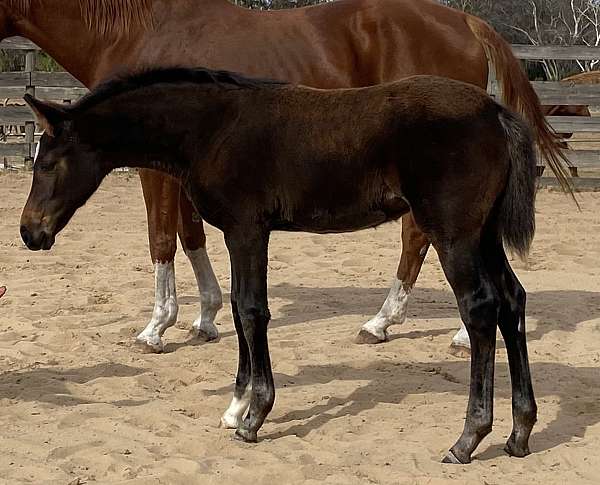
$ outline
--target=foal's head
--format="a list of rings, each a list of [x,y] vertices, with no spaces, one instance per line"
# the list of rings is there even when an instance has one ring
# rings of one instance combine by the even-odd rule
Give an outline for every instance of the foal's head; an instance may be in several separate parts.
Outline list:
[[[26,95],[26,101],[33,110],[45,131],[40,141],[39,148],[33,167],[33,181],[29,196],[21,217],[21,237],[30,250],[50,249],[54,243],[56,235],[65,227],[77,209],[83,205],[99,186],[104,176],[110,172],[111,168],[100,160],[100,155],[82,140],[77,131],[76,124],[68,110],[61,106],[44,102]]]

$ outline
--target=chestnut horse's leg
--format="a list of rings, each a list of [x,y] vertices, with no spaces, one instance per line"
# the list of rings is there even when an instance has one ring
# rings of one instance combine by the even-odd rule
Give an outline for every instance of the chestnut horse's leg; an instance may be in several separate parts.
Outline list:
[[[193,323],[191,332],[193,337],[208,341],[218,339],[218,331],[214,323],[217,312],[222,308],[222,293],[206,251],[206,239],[202,220],[197,213],[183,190],[181,190],[179,201],[179,224],[178,233],[184,250],[191,263],[196,279],[200,296],[201,312]]]
[[[469,463],[473,452],[485,436],[491,432],[493,417],[493,395],[496,337],[496,329],[500,307],[500,299],[494,282],[485,265],[478,237],[473,236],[467,239],[455,240],[451,243],[434,243],[447,278],[455,294],[462,319],[470,336],[472,352],[471,363],[470,392],[466,418],[463,433],[444,459],[445,463]]]
[[[465,326],[461,321],[461,326],[457,333],[453,336],[450,346],[450,353],[458,357],[467,357],[470,355],[470,351],[471,347],[470,342],[469,335]]]
[[[387,328],[394,324],[401,324],[405,321],[407,314],[408,297],[416,281],[428,249],[430,242],[417,226],[411,212],[402,217],[402,252],[397,272],[397,276],[381,309],[375,317],[363,325],[355,341],[360,344],[366,343],[371,344],[381,343],[387,340]]]
[[[163,348],[162,336],[165,330],[176,323],[178,308],[175,283],[174,258],[177,246],[176,244],[178,213],[179,183],[174,179],[151,170],[139,170],[147,211],[149,240],[151,257],[155,267],[155,304],[151,319],[143,331],[135,339],[148,350],[154,352],[161,352]]]
[[[238,426],[235,437],[248,442],[257,442],[257,433],[272,408],[275,397],[275,392],[267,339],[267,328],[270,317],[267,298],[267,269],[269,232],[259,227],[247,227],[225,232],[225,240],[230,254],[232,277],[232,293],[231,298],[235,321],[242,324],[235,324],[240,344],[245,340],[249,351],[251,374],[250,404],[247,416]],[[243,362],[245,352],[240,349],[240,361],[235,395],[238,401],[243,401],[243,395],[249,390],[247,374],[248,364]],[[244,339],[240,335],[241,329]]]

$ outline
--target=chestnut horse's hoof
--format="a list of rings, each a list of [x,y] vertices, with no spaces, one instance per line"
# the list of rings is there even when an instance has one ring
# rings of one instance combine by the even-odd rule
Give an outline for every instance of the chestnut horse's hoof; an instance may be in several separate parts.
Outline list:
[[[382,343],[387,341],[387,337],[385,335],[383,339],[369,332],[362,328],[355,339],[355,344],[377,344]]]
[[[136,338],[135,342],[135,346],[143,353],[148,354],[153,354],[151,353],[158,354],[164,352],[164,346],[162,342],[158,343],[149,342],[143,339]]]
[[[471,351],[469,347],[464,346],[453,343],[449,346],[448,352],[452,355],[459,358],[469,358],[471,354]]]
[[[238,428],[234,435],[234,440],[242,441],[248,443],[257,443],[258,439],[257,438],[257,433],[243,428]]]
[[[193,328],[189,330],[188,338],[188,342],[195,342],[193,341],[202,342],[215,342],[219,340],[219,334],[216,328],[212,331],[206,331],[203,329]]]
[[[241,422],[239,418],[236,416],[231,415],[227,413],[226,413],[221,417],[219,426],[220,428],[229,429],[236,429],[240,426]]]
[[[462,459],[456,456],[456,454],[451,450],[450,449],[444,458],[443,457],[442,463],[449,464],[468,464],[471,462],[470,458]]]

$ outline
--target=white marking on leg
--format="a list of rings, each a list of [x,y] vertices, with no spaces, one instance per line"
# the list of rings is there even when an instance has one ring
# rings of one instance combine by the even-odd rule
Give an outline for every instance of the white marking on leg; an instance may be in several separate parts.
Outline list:
[[[455,335],[452,340],[452,346],[457,347],[462,347],[467,349],[471,349],[469,336],[465,325],[461,321],[461,327]]]
[[[221,423],[224,428],[231,429],[237,429],[243,420],[245,415],[248,410],[250,405],[252,386],[250,383],[246,389],[242,397],[238,398],[234,395],[230,405],[221,418]]]
[[[217,312],[223,307],[221,290],[213,270],[205,248],[200,248],[186,253],[192,265],[196,279],[200,296],[201,306],[201,312],[197,319],[193,322],[193,328],[196,335],[208,340],[213,340],[218,338],[218,331],[214,323]]]
[[[137,336],[136,340],[140,343],[144,344],[154,351],[159,352],[163,351],[163,343],[161,338],[165,331],[176,323],[178,308],[176,292],[174,262],[173,261],[166,263],[155,263],[155,305],[153,311],[152,318],[143,331]]]
[[[408,299],[410,292],[410,287],[405,288],[403,282],[396,278],[393,283],[388,295],[382,307],[376,316],[362,326],[363,330],[375,336],[379,341],[383,341],[387,340],[387,328],[394,324],[402,324],[406,320],[407,314]]]

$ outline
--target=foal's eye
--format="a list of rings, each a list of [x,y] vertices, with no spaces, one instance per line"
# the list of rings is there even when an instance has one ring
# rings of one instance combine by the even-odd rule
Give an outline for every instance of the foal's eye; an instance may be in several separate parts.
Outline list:
[[[42,160],[44,161],[39,161],[36,163],[36,167],[41,171],[47,172],[53,170],[56,164],[55,161],[49,160]]]

